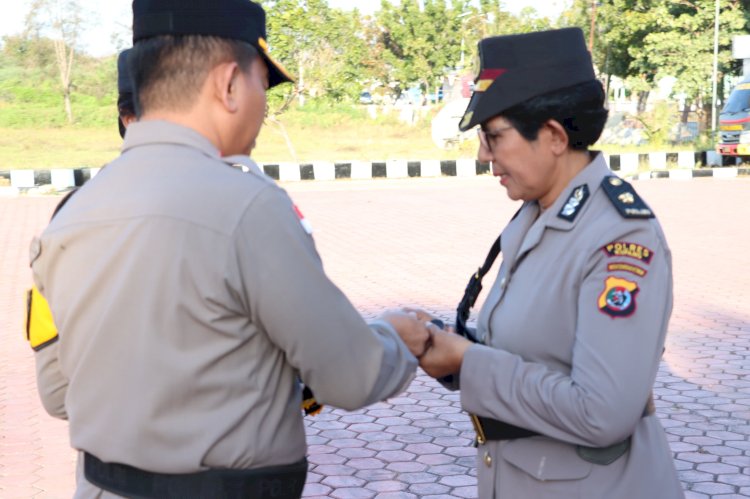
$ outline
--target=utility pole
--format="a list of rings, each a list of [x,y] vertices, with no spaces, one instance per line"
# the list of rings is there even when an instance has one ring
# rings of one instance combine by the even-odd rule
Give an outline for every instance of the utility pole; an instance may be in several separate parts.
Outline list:
[[[597,0],[592,0],[591,22],[588,47],[589,51],[593,56],[594,37],[596,20],[597,8]]]
[[[716,132],[716,120],[717,86],[718,60],[719,25],[720,4],[719,0],[715,0],[715,18],[714,41],[713,68],[713,77],[712,75],[713,85],[711,115],[711,128],[712,132]]]

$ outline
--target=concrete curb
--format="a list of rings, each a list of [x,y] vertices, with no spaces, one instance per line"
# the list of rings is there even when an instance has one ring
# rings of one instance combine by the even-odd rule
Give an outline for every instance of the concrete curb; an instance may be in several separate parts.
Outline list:
[[[321,161],[309,163],[270,163],[259,165],[268,176],[283,182],[309,180],[364,179],[455,176],[468,177],[490,173],[490,165],[473,159],[451,160],[421,160],[353,161],[333,162]],[[655,152],[645,153],[603,154],[612,169],[624,177],[641,180],[665,178],[684,180],[695,178],[710,177],[727,179],[742,176],[750,176],[750,167],[696,168],[700,166],[715,163],[717,155],[711,151],[696,152],[683,151],[679,152]],[[14,170],[0,172],[0,179],[7,179],[11,185],[2,189],[19,192],[46,186],[59,191],[82,185],[97,174],[101,168],[77,168],[69,169]],[[642,164],[648,164],[651,171],[639,172]],[[676,168],[668,169],[669,165]]]

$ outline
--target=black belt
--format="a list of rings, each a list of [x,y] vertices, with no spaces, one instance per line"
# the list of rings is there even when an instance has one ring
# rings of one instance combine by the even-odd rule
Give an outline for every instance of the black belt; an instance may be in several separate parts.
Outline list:
[[[534,436],[541,435],[540,433],[497,420],[480,416],[469,414],[477,436],[477,443],[481,445],[490,440],[509,440]],[[653,399],[653,394],[651,394],[643,411],[641,417],[647,417],[655,413],[655,409]]]
[[[471,419],[477,435],[476,440],[476,444],[481,445],[488,441],[499,440],[509,440],[540,435],[539,433],[496,420],[489,418],[485,418],[470,414]],[[621,456],[629,450],[631,442],[631,436],[624,440],[606,447],[596,448],[577,445],[576,452],[580,458],[592,463],[600,465],[608,465],[620,458]]]
[[[208,498],[225,499],[253,498],[264,499],[297,499],[301,497],[305,482],[308,465],[306,458],[289,465],[244,470],[238,469],[212,469],[200,472],[181,474],[154,473],[123,464],[103,462],[89,453],[84,454],[84,471],[86,479],[93,484],[107,491],[134,499]]]
[[[498,420],[469,414],[477,435],[477,443],[481,445],[490,440],[508,440],[520,438],[524,438],[539,435],[539,433],[519,427]]]

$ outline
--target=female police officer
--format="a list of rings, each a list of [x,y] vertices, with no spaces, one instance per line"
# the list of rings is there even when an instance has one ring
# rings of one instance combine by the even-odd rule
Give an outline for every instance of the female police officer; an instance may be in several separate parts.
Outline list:
[[[663,347],[672,304],[671,254],[661,229],[651,211],[627,183],[612,174],[601,155],[587,150],[600,136],[607,117],[601,84],[596,80],[581,30],[570,29],[488,38],[479,43],[480,71],[472,98],[460,127],[463,131],[480,124],[479,160],[487,161],[512,200],[523,200],[522,208],[501,234],[503,263],[478,318],[478,344],[434,327],[432,345],[420,363],[434,377],[453,375],[459,380],[462,406],[472,414],[477,427],[479,497],[630,498],[674,498],[683,496],[663,431],[654,413],[650,395]]]

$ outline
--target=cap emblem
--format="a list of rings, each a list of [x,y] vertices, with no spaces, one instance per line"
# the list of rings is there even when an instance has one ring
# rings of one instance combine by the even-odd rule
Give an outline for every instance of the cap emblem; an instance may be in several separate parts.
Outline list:
[[[474,91],[478,92],[482,92],[486,91],[489,87],[496,79],[507,71],[507,69],[485,69],[480,73],[474,88]]]

